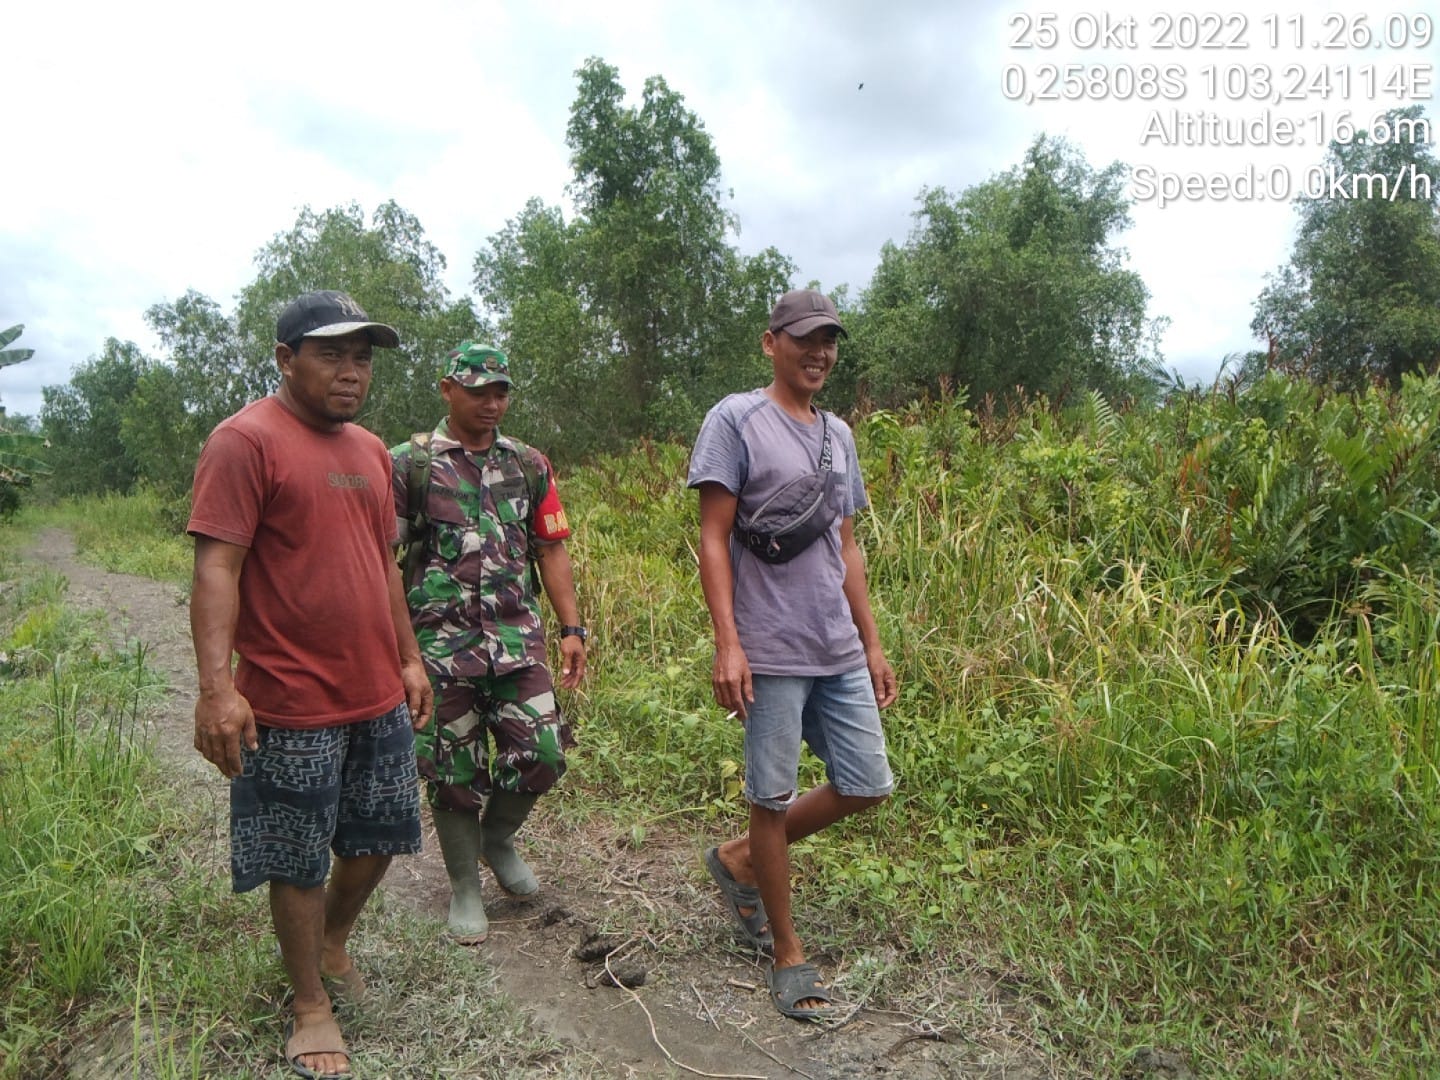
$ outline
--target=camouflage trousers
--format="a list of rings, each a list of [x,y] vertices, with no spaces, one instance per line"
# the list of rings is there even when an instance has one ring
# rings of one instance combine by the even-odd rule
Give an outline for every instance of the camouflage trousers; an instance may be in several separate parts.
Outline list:
[[[550,674],[545,665],[533,665],[499,676],[455,678],[430,675],[436,704],[431,722],[415,735],[418,769],[425,782],[430,807],[445,810],[479,810],[491,788],[513,792],[543,794],[558,781],[566,769],[565,750],[576,745],[570,727],[559,711]],[[494,754],[489,753],[489,739],[494,739]]]

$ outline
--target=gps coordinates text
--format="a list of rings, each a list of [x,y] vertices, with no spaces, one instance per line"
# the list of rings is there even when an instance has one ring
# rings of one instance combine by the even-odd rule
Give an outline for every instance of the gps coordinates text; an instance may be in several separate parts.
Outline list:
[[[1126,15],[1097,11],[1073,13],[1024,10],[1007,18],[1009,61],[1002,66],[1000,90],[1006,99],[1029,106],[1056,103],[1106,103],[1112,113],[1129,105],[1138,146],[1149,153],[1169,147],[1317,148],[1317,157],[1334,144],[1432,144],[1432,122],[1414,109],[1398,116],[1395,111],[1433,99],[1435,18],[1424,12],[1245,13],[1193,11]],[[1249,162],[1207,172],[1166,170],[1146,163],[1131,170],[1132,196],[1162,207],[1180,200],[1396,199],[1430,197],[1431,175],[1411,164],[1383,173],[1349,173],[1327,164],[1300,170],[1286,165]]]

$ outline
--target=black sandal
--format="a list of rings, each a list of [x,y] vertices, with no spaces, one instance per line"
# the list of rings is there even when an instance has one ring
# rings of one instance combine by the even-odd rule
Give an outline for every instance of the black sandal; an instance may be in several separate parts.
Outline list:
[[[741,937],[749,946],[767,953],[773,950],[773,937],[768,924],[768,918],[757,886],[744,884],[735,879],[725,867],[718,854],[718,847],[712,847],[705,852],[705,866],[717,885],[727,906],[739,927]],[[750,914],[743,914],[740,908],[751,908]]]

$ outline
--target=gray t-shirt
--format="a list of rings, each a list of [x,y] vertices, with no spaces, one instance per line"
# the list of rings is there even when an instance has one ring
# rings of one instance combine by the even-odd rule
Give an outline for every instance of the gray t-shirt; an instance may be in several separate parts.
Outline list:
[[[835,482],[828,487],[836,514],[832,528],[789,562],[770,565],[747,551],[731,535],[730,550],[734,580],[734,616],[740,640],[753,673],[779,675],[833,675],[865,665],[864,653],[843,588],[845,570],[840,551],[840,523],[868,505],[852,433],[842,420],[827,413]],[[690,488],[714,481],[739,498],[738,513],[749,514],[792,479],[817,469],[823,438],[818,414],[809,425],[795,420],[759,389],[726,397],[709,411],[694,444],[688,476]]]

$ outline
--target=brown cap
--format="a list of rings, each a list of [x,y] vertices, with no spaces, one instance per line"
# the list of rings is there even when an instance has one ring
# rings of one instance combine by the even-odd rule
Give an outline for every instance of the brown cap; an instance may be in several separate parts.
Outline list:
[[[828,296],[816,290],[803,289],[790,291],[784,294],[776,304],[770,316],[769,327],[770,332],[785,331],[795,337],[804,337],[821,326],[834,326],[841,336],[849,337],[838,317],[838,313],[834,303]]]

